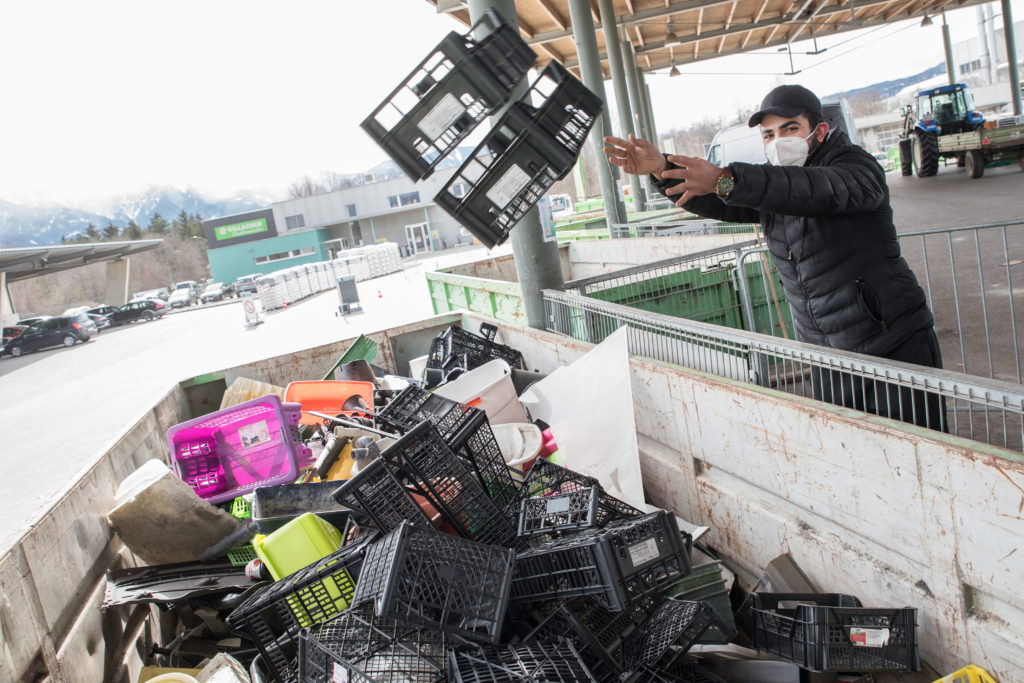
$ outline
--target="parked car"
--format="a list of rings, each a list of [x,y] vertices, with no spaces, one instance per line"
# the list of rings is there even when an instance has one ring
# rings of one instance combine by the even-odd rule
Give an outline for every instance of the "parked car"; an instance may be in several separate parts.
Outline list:
[[[86,312],[85,314],[93,321],[97,328],[97,330],[101,330],[111,326],[111,321],[106,315],[96,314]]]
[[[222,282],[214,282],[207,285],[200,296],[200,302],[205,304],[214,301],[219,301],[232,296],[233,290],[232,285]]]
[[[61,345],[72,348],[78,341],[85,342],[96,332],[96,326],[88,317],[83,314],[76,316],[64,316],[48,317],[30,326],[4,346],[4,352],[15,357],[44,348]]]
[[[16,325],[21,325],[30,326],[53,316],[37,316],[23,319],[17,321]]]
[[[166,301],[170,295],[170,290],[166,287],[162,287],[156,289],[143,291],[133,294],[133,300],[140,300],[150,298],[157,298]]]
[[[152,300],[130,302],[118,308],[107,305],[90,309],[89,313],[93,313],[106,316],[110,321],[111,326],[118,326],[141,320],[146,321],[154,320],[162,316],[167,310]]]
[[[188,280],[175,283],[171,294],[173,295],[175,291],[182,289],[187,289],[192,294],[193,298],[198,295],[198,285],[196,281]]]
[[[0,339],[0,355],[2,355],[7,343],[22,333],[29,326],[14,324],[16,325],[7,326],[2,328],[2,339]]]
[[[170,297],[167,302],[168,306],[171,308],[187,307],[193,303],[195,299],[193,290],[185,288],[176,289],[172,292]]]
[[[263,275],[261,274],[252,274],[248,275],[242,276],[235,280],[233,286],[236,297],[248,292],[256,293],[257,289],[256,280]]]

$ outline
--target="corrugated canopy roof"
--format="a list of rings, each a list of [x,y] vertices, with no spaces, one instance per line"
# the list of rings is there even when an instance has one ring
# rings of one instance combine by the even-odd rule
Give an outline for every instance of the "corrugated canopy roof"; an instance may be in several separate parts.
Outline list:
[[[130,255],[157,248],[163,241],[159,239],[121,242],[113,242],[0,249],[0,272],[6,272],[6,280],[10,282],[69,269],[97,262],[117,260]]]
[[[612,0],[620,29],[636,47],[639,68],[646,72],[748,51],[787,44],[939,13],[944,9],[954,9],[983,4],[981,0],[753,0]],[[515,0],[521,34],[538,55],[541,66],[553,58],[579,75],[576,47],[573,37],[568,0]],[[467,0],[427,0],[441,13],[448,13],[464,24],[470,26]],[[605,77],[610,78],[597,0],[589,0]],[[670,31],[677,37],[679,43],[667,44],[666,39]]]

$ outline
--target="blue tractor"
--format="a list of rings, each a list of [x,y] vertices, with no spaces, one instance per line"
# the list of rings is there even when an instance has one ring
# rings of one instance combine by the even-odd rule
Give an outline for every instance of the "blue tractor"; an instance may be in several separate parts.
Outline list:
[[[939,136],[958,134],[973,131],[982,126],[984,120],[983,115],[973,109],[973,99],[965,84],[957,83],[920,91],[917,96],[916,107],[907,104],[904,113],[904,123],[899,146],[902,175],[908,176],[915,171],[919,177],[936,176],[940,158],[956,158],[959,166],[965,165],[967,154],[961,150],[940,151]]]

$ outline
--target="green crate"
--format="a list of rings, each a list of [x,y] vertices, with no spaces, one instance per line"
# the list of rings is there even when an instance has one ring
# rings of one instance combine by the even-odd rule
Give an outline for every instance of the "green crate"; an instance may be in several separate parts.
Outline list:
[[[252,503],[250,499],[243,496],[235,498],[231,506],[230,513],[239,520],[245,520],[251,518],[252,514]]]
[[[743,267],[753,311],[753,324],[746,327],[749,331],[780,337],[795,338],[793,323],[789,305],[778,277],[772,256],[765,254],[768,261],[768,273],[775,285],[773,289],[779,303],[777,307],[762,275],[762,264],[757,262],[748,263]],[[782,315],[780,324],[779,310]]]
[[[227,551],[227,557],[230,563],[234,566],[245,566],[250,562],[258,558],[255,550],[251,544],[239,546],[231,548]]]

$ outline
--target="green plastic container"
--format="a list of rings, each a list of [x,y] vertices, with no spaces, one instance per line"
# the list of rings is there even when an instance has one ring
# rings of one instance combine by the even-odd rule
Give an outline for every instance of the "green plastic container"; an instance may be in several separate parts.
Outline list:
[[[256,535],[252,543],[257,554],[267,567],[272,577],[277,580],[313,563],[340,549],[343,542],[343,533],[313,513],[304,513],[269,535]]]

